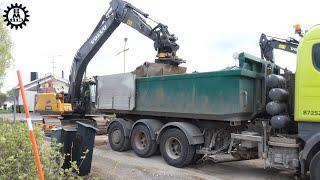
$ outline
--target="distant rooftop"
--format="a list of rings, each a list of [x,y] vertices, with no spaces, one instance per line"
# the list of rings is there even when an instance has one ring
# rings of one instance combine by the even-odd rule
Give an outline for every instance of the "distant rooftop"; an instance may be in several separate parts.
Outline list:
[[[66,79],[55,76],[50,74],[51,75],[47,75],[43,77],[39,78],[24,85],[24,86],[26,90],[31,89],[38,86],[39,84],[43,84],[49,82],[53,80],[59,81],[66,84],[69,84],[69,81]],[[18,85],[13,89],[19,89],[19,85]]]

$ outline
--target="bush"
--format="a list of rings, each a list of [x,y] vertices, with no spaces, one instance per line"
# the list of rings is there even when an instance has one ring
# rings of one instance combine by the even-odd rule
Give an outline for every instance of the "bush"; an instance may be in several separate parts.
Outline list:
[[[7,121],[0,120],[0,179],[37,179],[38,175],[36,167],[32,150],[32,146],[29,139],[29,132],[25,123],[19,122],[15,123],[11,123]],[[76,162],[71,162],[71,168],[67,169],[62,169],[61,167],[65,159],[65,155],[61,154],[60,151],[62,145],[54,142],[50,144],[44,141],[44,134],[38,127],[34,130],[38,145],[42,164],[45,176],[45,179],[83,179],[78,175],[79,169]],[[83,152],[86,153],[81,157],[84,159],[87,152]]]

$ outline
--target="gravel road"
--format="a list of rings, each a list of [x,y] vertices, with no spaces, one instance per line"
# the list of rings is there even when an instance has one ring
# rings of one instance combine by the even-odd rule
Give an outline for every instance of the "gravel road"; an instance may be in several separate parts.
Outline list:
[[[293,173],[291,172],[280,171],[275,169],[271,169],[263,170],[263,161],[255,160],[234,162],[220,163],[206,162],[190,166],[180,169],[167,165],[160,155],[158,155],[148,158],[141,158],[136,156],[133,151],[121,152],[112,151],[109,145],[105,145],[107,140],[106,136],[97,136],[94,152],[92,166],[92,172],[93,176],[97,176],[103,179],[116,179],[125,180],[129,179],[136,180],[169,180],[167,179],[182,180],[186,179],[189,180],[230,180],[234,179],[239,180],[286,180],[293,179]]]

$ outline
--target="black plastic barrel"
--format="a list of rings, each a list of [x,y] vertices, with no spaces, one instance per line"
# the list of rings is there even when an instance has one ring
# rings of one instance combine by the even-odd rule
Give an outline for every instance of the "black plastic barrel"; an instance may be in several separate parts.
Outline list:
[[[62,153],[65,154],[65,160],[63,164],[62,168],[66,169],[71,167],[70,161],[76,161],[79,168],[79,175],[83,176],[89,174],[91,170],[92,159],[94,142],[95,138],[95,134],[98,129],[91,125],[76,121],[77,125],[69,126],[64,126],[59,130],[55,131],[52,138],[56,139],[58,143],[59,142],[63,144]]]
[[[62,128],[60,127],[56,128],[53,128],[51,131],[51,141],[55,141],[54,140],[58,143],[61,143],[61,134]]]
[[[79,175],[83,176],[89,174],[91,170],[92,159],[94,143],[95,138],[95,134],[98,129],[91,125],[80,122],[76,122],[78,123],[77,137],[78,143],[76,159],[77,163],[79,167]],[[82,157],[85,156],[84,160],[80,157]],[[86,154],[83,152],[87,152]]]
[[[61,133],[61,142],[63,145],[62,149],[62,153],[65,154],[65,159],[62,168],[66,169],[71,167],[71,161],[76,161],[74,155],[77,154],[77,144],[76,139],[77,129],[74,127],[63,127]]]

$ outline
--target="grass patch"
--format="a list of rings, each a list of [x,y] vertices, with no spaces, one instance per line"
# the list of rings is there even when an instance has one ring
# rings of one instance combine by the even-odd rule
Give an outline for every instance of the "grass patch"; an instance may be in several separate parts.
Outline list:
[[[12,113],[12,111],[8,110],[0,109],[0,114]]]

